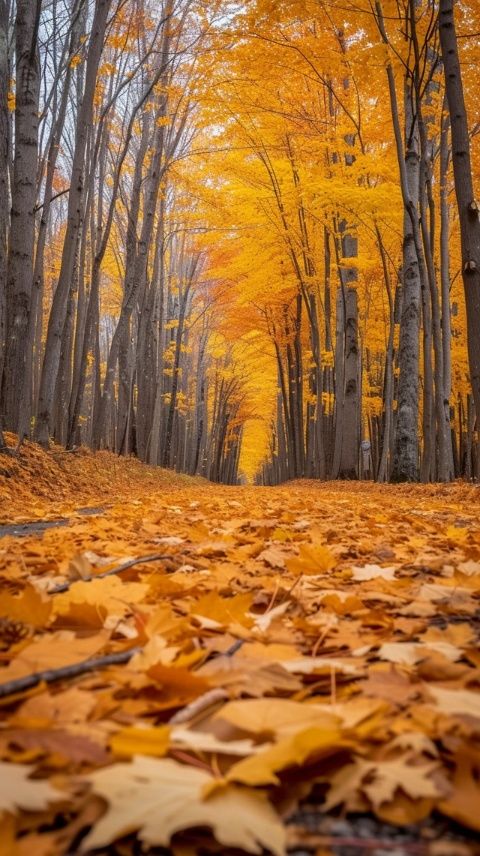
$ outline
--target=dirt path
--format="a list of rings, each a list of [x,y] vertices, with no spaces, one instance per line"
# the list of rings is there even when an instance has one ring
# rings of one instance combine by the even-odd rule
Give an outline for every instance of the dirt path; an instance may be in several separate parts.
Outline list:
[[[18,856],[41,847],[54,856],[96,847],[103,853],[117,853],[115,842],[123,837],[165,847],[174,834],[173,854],[220,848],[222,853],[255,852],[255,846],[270,852],[372,853],[389,852],[457,856],[477,852],[480,756],[480,658],[478,654],[480,575],[479,489],[472,487],[382,487],[366,484],[295,482],[278,488],[228,488],[192,482],[129,497],[125,490],[110,507],[56,521],[35,522],[43,531],[5,533],[0,544],[0,604],[1,684],[21,690],[3,700],[2,773],[9,778],[10,813],[0,818],[0,839],[16,841]],[[23,682],[42,672],[28,692]]]
[[[41,533],[49,529],[68,526],[72,524],[72,518],[61,518],[45,521],[39,520],[14,524],[6,524],[0,525],[0,539],[7,536],[24,537]],[[99,516],[104,510],[104,508],[82,508],[77,510],[76,514],[80,516]]]

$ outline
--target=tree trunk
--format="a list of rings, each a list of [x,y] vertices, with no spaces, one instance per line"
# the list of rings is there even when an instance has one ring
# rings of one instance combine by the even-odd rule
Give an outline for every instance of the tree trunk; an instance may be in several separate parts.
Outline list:
[[[6,0],[0,0],[0,393],[2,384],[3,369],[5,354],[6,324],[6,312],[7,244],[9,220],[8,214],[9,204],[9,186],[8,163],[10,138],[8,108],[8,85],[9,75],[8,40],[8,12]],[[0,412],[0,447],[4,446],[2,434],[3,412]]]
[[[7,344],[4,371],[4,404],[7,427],[16,432],[19,426],[20,408],[26,366],[26,347],[31,306],[35,228],[36,178],[37,171],[40,81],[40,73],[38,49],[38,31],[41,6],[41,0],[17,0],[16,27],[16,96],[15,119],[15,148],[13,172],[11,220],[7,283]]]
[[[417,130],[411,104],[411,94],[406,87],[405,99],[406,111],[405,139],[408,147],[404,157],[404,181],[403,194],[406,201],[404,216],[403,267],[402,275],[403,293],[402,313],[400,326],[399,363],[400,369],[397,392],[397,412],[394,455],[392,474],[392,481],[418,481],[418,453],[419,365],[419,342],[421,283],[419,261],[417,254],[413,222],[417,214],[419,185],[419,159]],[[392,112],[398,116],[396,102],[392,107]]]
[[[445,107],[441,130],[440,147],[440,266],[441,288],[441,322],[443,357],[443,385],[445,416],[445,421],[450,425],[450,398],[452,389],[451,326],[450,287],[449,215],[448,186],[448,171],[450,158],[449,141],[449,134],[450,124],[448,115],[445,115],[447,106],[445,97]],[[452,479],[455,475],[454,453],[452,440],[448,447],[450,454],[448,465]],[[455,432],[451,432],[453,437]]]
[[[460,223],[462,259],[462,274],[465,296],[467,320],[467,337],[470,377],[477,419],[480,419],[480,231],[479,208],[474,196],[470,155],[470,144],[454,17],[454,0],[440,0],[439,15],[439,31],[445,75],[445,82],[451,123],[452,155],[455,187]]]
[[[345,309],[345,360],[343,402],[343,425],[341,451],[338,477],[342,479],[358,479],[359,433],[359,362],[357,294],[355,288],[348,288],[346,292]]]
[[[67,225],[63,248],[60,272],[50,315],[40,387],[37,420],[35,432],[36,439],[44,446],[48,446],[56,381],[59,367],[62,339],[72,281],[81,223],[82,203],[84,192],[84,178],[85,156],[88,134],[93,118],[93,106],[98,68],[103,48],[107,20],[112,0],[96,0],[94,16],[86,63],[85,84],[82,100],[78,115],[68,203]]]

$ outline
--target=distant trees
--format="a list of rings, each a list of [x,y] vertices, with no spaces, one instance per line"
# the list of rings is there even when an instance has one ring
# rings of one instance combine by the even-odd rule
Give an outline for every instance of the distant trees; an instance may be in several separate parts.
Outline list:
[[[330,4],[327,12],[314,3],[300,4],[292,1],[273,17],[262,2],[246,15],[237,32],[247,35],[248,55],[239,48],[229,64],[232,75],[222,91],[226,114],[238,115],[234,145],[250,149],[250,157],[232,156],[228,165],[236,180],[233,208],[245,240],[263,244],[268,261],[263,274],[244,265],[238,284],[239,302],[247,287],[258,316],[251,325],[264,327],[271,340],[278,381],[276,413],[271,416],[272,436],[259,479],[271,483],[289,476],[359,477],[365,465],[378,480],[413,481],[447,481],[462,474],[479,474],[479,451],[470,385],[475,386],[476,369],[467,367],[463,320],[457,281],[459,226],[448,198],[452,179],[448,123],[443,110],[444,93],[439,45],[438,4],[411,0],[395,3]],[[271,203],[266,202],[266,187],[261,168],[253,171],[254,155],[268,168]],[[464,8],[464,36],[477,19],[474,3]],[[312,452],[312,415],[315,411],[319,446]],[[250,202],[254,181],[260,201],[255,211]],[[295,151],[295,177],[289,179],[290,151]],[[468,314],[478,324],[479,311],[472,306]],[[227,278],[241,265],[225,265]],[[247,73],[247,64],[259,70],[255,76]],[[289,151],[283,150],[282,137],[289,139]],[[235,252],[243,259],[240,237]]]
[[[189,224],[190,211],[171,173],[177,158],[186,157],[194,134],[195,95],[200,79],[197,67],[200,47],[207,47],[219,4],[211,3],[208,16],[194,0],[166,0],[161,4],[140,0],[61,0],[7,3],[0,2],[0,307],[2,402],[2,427],[47,444],[52,438],[71,447],[78,442],[135,454],[151,462],[228,481],[237,481],[240,426],[236,420],[241,396],[236,379],[227,383],[223,375],[228,346],[213,358],[208,345],[214,333],[209,282],[203,279],[204,258]],[[14,128],[9,122],[14,97]]]
[[[179,0],[0,0],[0,427],[48,445],[51,439],[70,447],[83,443],[228,483],[248,475],[269,484],[295,477],[440,481],[480,475],[477,418],[480,406],[480,228],[473,184],[478,179],[480,114],[470,71],[476,58],[474,39],[456,42],[452,0],[331,1],[326,9],[314,0],[288,0],[284,3]],[[469,0],[456,7],[464,36],[480,27],[477,4]],[[461,78],[462,56],[470,58]],[[451,204],[455,186],[459,209]]]

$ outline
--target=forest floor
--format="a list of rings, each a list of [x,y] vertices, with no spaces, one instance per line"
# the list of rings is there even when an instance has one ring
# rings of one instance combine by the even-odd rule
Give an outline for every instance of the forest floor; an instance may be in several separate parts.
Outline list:
[[[159,470],[106,453],[43,451],[28,443],[17,458],[0,454],[0,705],[0,856],[56,856],[92,852],[122,856],[144,852],[191,856],[195,854],[286,853],[459,856],[480,852],[480,488],[471,485],[387,487],[364,483],[293,482],[277,488],[225,487]]]

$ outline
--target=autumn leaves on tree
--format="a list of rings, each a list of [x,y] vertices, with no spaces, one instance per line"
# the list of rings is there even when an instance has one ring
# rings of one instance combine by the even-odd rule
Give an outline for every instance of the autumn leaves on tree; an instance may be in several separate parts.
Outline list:
[[[295,477],[430,481],[477,476],[479,464],[476,420],[480,405],[480,224],[474,188],[479,169],[475,64],[478,60],[478,8],[475,2],[416,0],[338,3],[257,0],[244,6],[222,0],[207,4],[193,0],[96,0],[0,0],[0,356],[2,428],[39,441],[111,449],[156,464],[230,483],[248,479],[271,484]]]

